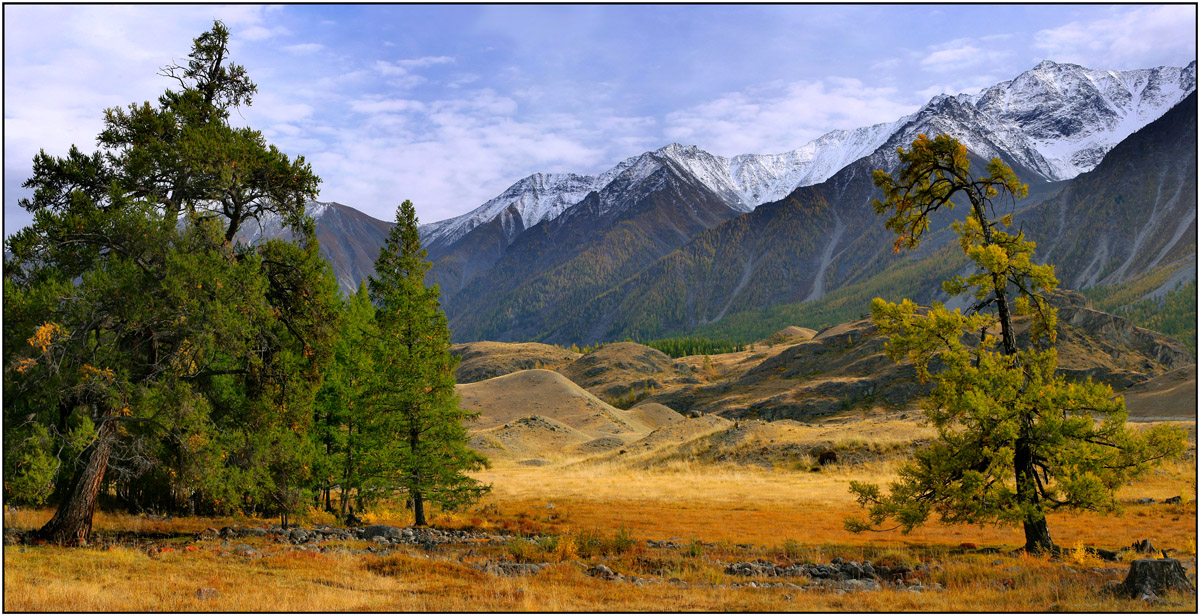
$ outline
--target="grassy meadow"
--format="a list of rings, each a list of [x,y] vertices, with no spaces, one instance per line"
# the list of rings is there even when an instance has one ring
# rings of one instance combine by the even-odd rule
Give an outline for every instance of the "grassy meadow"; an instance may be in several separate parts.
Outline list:
[[[1058,611],[1196,611],[1196,596],[1165,597],[1165,603],[1151,604],[1116,598],[1102,591],[1105,582],[1123,580],[1133,553],[1124,553],[1122,563],[1104,562],[1076,548],[1059,558],[1008,554],[1024,542],[1020,529],[930,524],[906,535],[896,531],[855,535],[843,530],[842,519],[858,510],[846,487],[850,480],[888,481],[904,457],[886,454],[870,461],[830,465],[818,471],[698,462],[680,457],[646,469],[615,457],[538,466],[504,463],[476,475],[495,488],[482,502],[459,512],[433,512],[434,527],[501,532],[509,538],[502,543],[460,542],[429,550],[401,545],[380,554],[360,553],[372,543],[355,540],[324,543],[325,551],[302,549],[270,538],[198,539],[194,535],[208,527],[270,525],[277,520],[186,518],[167,520],[100,512],[94,521],[97,536],[138,533],[144,538],[72,549],[40,545],[4,547],[5,611]],[[1145,538],[1196,569],[1196,468],[1189,461],[1171,463],[1119,492],[1122,514],[1056,513],[1049,517],[1051,534],[1061,547],[1117,549]],[[896,588],[847,593],[779,587],[748,587],[749,581],[805,585],[805,578],[746,578],[725,573],[726,564],[763,559],[777,563],[828,563],[834,557],[927,566],[909,582],[941,585],[945,590],[917,592]],[[538,574],[519,577],[497,576],[474,567],[497,561],[547,563]],[[6,528],[33,529],[49,518],[50,510],[21,510],[4,514]],[[387,503],[367,513],[367,522],[406,526],[411,520],[401,506]],[[598,563],[639,582],[613,581],[587,574]],[[1141,498],[1163,499],[1182,495],[1182,504],[1139,504]],[[261,553],[252,558],[237,555],[231,549],[244,542]],[[305,525],[331,521],[313,512]],[[646,540],[675,542],[673,547],[650,546]],[[214,596],[198,597],[200,588],[216,589]]]

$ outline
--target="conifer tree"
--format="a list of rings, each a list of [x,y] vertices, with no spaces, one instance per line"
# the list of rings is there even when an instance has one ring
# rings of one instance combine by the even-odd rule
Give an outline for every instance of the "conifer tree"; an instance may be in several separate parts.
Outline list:
[[[440,306],[438,286],[426,287],[423,280],[430,265],[420,244],[415,208],[407,199],[397,210],[396,222],[375,264],[375,275],[369,282],[370,297],[376,306],[379,341],[375,370],[378,380],[372,400],[377,415],[394,443],[393,449],[376,449],[374,462],[383,474],[387,474],[410,496],[416,525],[427,525],[424,506],[427,501],[450,509],[477,499],[489,489],[464,473],[485,467],[487,460],[469,447],[465,423],[478,415],[460,408],[453,372],[459,360],[450,353],[450,336],[446,318]]]
[[[1052,266],[1034,263],[1034,243],[1002,229],[1012,224],[1012,214],[991,221],[997,199],[1023,197],[1028,189],[999,158],[988,163],[986,177],[972,177],[966,147],[944,134],[932,139],[920,134],[909,151],[899,150],[901,165],[896,177],[879,169],[873,176],[886,197],[873,203],[876,213],[889,215],[886,226],[898,234],[894,249],[917,246],[929,225],[929,217],[943,207],[954,208],[954,198],[967,199],[968,217],[953,224],[961,248],[975,266],[975,274],[947,279],[942,286],[952,297],[969,292],[976,302],[966,314],[937,304],[925,312],[908,300],[896,304],[877,298],[871,303],[872,317],[881,333],[888,335],[887,354],[895,360],[906,358],[915,364],[920,378],[937,382],[924,413],[939,433],[933,443],[918,452],[885,494],[877,485],[852,481],[851,490],[868,510],[869,521],[847,519],[847,528],[861,532],[893,519],[905,533],[936,514],[946,523],[1022,525],[1027,551],[1057,551],[1046,522],[1046,512],[1062,509],[1115,510],[1115,491],[1162,459],[1183,453],[1182,433],[1165,425],[1139,433],[1125,426],[1126,414],[1122,397],[1113,398],[1111,387],[1090,381],[1073,382],[1056,373],[1056,311],[1046,300],[1057,284]],[[1028,321],[1029,345],[1018,346],[1016,326]]]
[[[369,400],[377,373],[374,364],[379,335],[375,323],[375,312],[364,281],[354,295],[344,301],[339,330],[333,345],[331,364],[325,373],[317,399],[317,427],[313,435],[320,453],[315,474],[327,508],[332,510],[332,487],[341,487],[337,510],[340,516],[346,517],[352,493],[357,495],[361,504],[364,495],[374,488],[367,462],[372,452],[386,449],[389,445],[380,432],[380,423]]]
[[[332,300],[336,291],[329,266],[319,255],[312,222],[303,212],[319,181],[301,156],[293,160],[266,143],[257,131],[227,125],[231,108],[249,104],[255,88],[241,67],[228,62],[228,30],[219,22],[195,40],[186,66],[168,66],[163,73],[181,86],[151,103],[106,111],[99,151],[87,156],[73,146],[64,158],[38,153],[27,187],[35,192],[19,204],[34,214],[34,223],[5,242],[13,258],[5,262],[4,392],[5,482],[7,498],[57,502],[57,512],[38,534],[52,542],[71,544],[88,540],[97,499],[106,486],[118,483],[118,494],[145,496],[177,507],[182,499],[222,511],[255,506],[287,513],[308,480],[307,437],[315,391],[336,317]],[[301,241],[297,244],[275,240],[248,247],[236,239],[246,219],[278,215]]]

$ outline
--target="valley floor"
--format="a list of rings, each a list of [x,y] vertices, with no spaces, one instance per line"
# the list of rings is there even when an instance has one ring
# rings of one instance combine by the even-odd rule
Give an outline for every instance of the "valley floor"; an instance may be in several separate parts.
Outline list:
[[[1117,598],[1104,592],[1105,583],[1123,580],[1136,553],[1124,552],[1120,563],[1105,562],[1077,550],[1058,558],[1009,553],[1023,542],[1019,529],[931,524],[905,536],[897,531],[855,535],[843,530],[843,518],[859,511],[846,488],[850,480],[885,481],[894,474],[898,458],[884,456],[812,471],[676,460],[647,471],[609,459],[538,466],[509,463],[478,474],[495,489],[482,503],[457,513],[434,512],[435,527],[470,531],[470,537],[436,545],[334,539],[297,546],[273,536],[225,538],[197,535],[210,526],[274,526],[275,520],[193,518],[155,521],[123,514],[98,514],[93,547],[68,549],[40,545],[9,545],[4,548],[4,610],[9,611],[1052,611],[1196,611],[1196,596],[1169,596],[1156,605]],[[1193,442],[1192,459],[1167,466],[1118,493],[1123,515],[1053,514],[1050,530],[1060,546],[1119,549],[1144,538],[1182,560],[1194,582],[1196,567],[1196,469],[1194,465],[1194,422],[1186,422]],[[865,588],[823,585],[807,577],[746,577],[730,564],[752,562],[780,569],[796,563],[833,565],[840,559],[911,570],[898,581]],[[5,512],[5,529],[31,529],[47,520],[51,512],[22,510]],[[403,526],[410,522],[404,509],[379,508],[367,521]],[[535,572],[510,563],[540,563]],[[1171,496],[1182,496],[1182,504],[1162,504]]]

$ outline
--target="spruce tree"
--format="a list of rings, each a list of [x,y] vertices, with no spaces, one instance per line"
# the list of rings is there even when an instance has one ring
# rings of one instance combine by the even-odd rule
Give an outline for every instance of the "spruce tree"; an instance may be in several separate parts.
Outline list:
[[[852,482],[851,489],[868,512],[869,521],[848,519],[847,528],[862,532],[892,519],[906,533],[935,514],[947,523],[1022,525],[1027,551],[1055,551],[1045,514],[1062,509],[1115,510],[1115,491],[1162,459],[1183,453],[1182,432],[1162,425],[1139,433],[1126,427],[1124,402],[1107,385],[1090,381],[1071,381],[1056,373],[1056,311],[1047,300],[1057,285],[1052,266],[1035,263],[1033,242],[1004,230],[1012,224],[1011,213],[992,221],[998,200],[1022,198],[1028,189],[1002,161],[993,158],[982,177],[973,177],[966,147],[945,134],[932,139],[920,134],[909,151],[899,150],[901,166],[895,177],[881,170],[874,172],[875,184],[883,189],[884,199],[873,202],[877,213],[889,215],[886,226],[897,234],[895,249],[918,246],[934,212],[955,207],[954,199],[966,199],[967,218],[952,225],[976,272],[944,281],[943,288],[951,297],[969,293],[976,303],[965,313],[936,304],[924,311],[908,300],[896,304],[877,298],[871,303],[872,318],[882,334],[888,335],[887,354],[895,360],[912,360],[920,378],[937,382],[924,414],[939,433],[930,445],[918,451],[886,494],[875,484]],[[1023,322],[1029,327],[1029,344],[1019,346],[1016,327]]]
[[[464,473],[485,467],[487,459],[469,447],[465,423],[478,415],[460,408],[453,375],[459,359],[450,353],[450,332],[439,301],[440,292],[437,285],[427,288],[423,280],[430,265],[420,244],[416,214],[412,203],[406,199],[397,210],[396,222],[375,264],[375,276],[369,280],[370,297],[376,306],[379,343],[375,366],[377,382],[372,400],[374,411],[393,444],[393,448],[375,450],[375,465],[409,495],[414,509],[415,525],[427,525],[424,506],[427,501],[450,509],[474,501],[489,489]]]

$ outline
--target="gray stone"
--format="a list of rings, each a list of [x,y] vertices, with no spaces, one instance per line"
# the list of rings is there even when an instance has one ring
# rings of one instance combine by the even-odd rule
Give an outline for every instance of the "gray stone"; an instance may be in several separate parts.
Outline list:
[[[382,537],[388,539],[401,536],[401,529],[393,526],[385,525],[374,525],[363,528],[361,538],[370,540],[376,537]]]
[[[239,556],[254,558],[258,558],[262,556],[260,552],[249,545],[241,544],[233,547],[233,553]]]
[[[215,588],[206,587],[198,589],[195,593],[195,597],[199,599],[206,599],[215,598],[219,593]]]
[[[489,562],[483,569],[492,574],[506,577],[535,575],[541,571],[545,565],[533,563],[520,563],[504,561]]]
[[[616,574],[608,567],[602,564],[598,564],[587,571],[588,575],[595,577],[600,577],[604,579],[612,579],[616,577]]]

